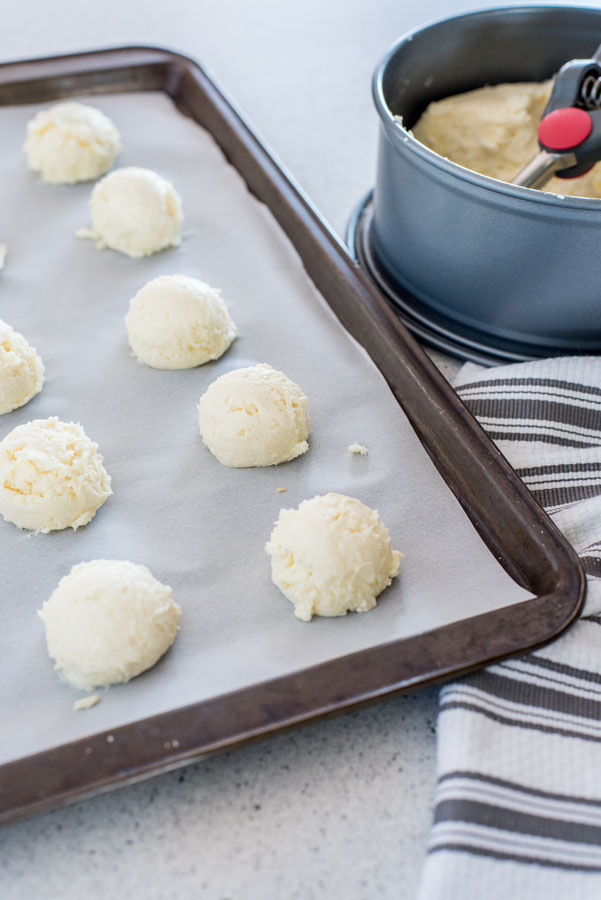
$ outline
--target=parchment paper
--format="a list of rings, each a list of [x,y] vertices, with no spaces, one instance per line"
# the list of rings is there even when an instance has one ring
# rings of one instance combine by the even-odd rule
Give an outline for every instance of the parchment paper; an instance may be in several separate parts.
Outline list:
[[[57,187],[42,184],[26,168],[22,147],[26,123],[38,106],[0,109],[0,240],[8,244],[7,264],[0,276],[0,315],[37,347],[47,367],[44,391],[25,407],[0,418],[0,439],[21,422],[52,415],[80,422],[104,455],[114,492],[88,527],[34,536],[0,519],[1,613],[0,656],[0,763],[352,652],[513,603],[530,596],[512,582],[489,553],[428,458],[374,364],[342,328],[306,276],[297,255],[264,206],[258,203],[206,133],[179,113],[161,93],[92,98],[116,123],[125,142],[120,164],[151,167],[172,181],[182,196],[186,216],[182,247],[137,261],[74,237],[77,229],[89,224],[88,203],[91,185]],[[35,613],[74,563],[95,558],[125,558],[148,565],[156,577],[171,585],[182,610],[181,630],[172,649],[154,669],[126,685],[103,692],[101,704],[82,713],[71,710],[78,693],[59,679],[46,652],[42,624]],[[405,554],[402,574],[369,614],[299,622],[291,605],[272,584],[264,546],[280,509],[327,490],[347,493],[378,509],[396,548]],[[296,381],[308,396],[313,430],[307,455],[275,468],[236,470],[223,468],[200,442],[195,406],[208,385],[225,370],[266,361]],[[194,275],[220,288],[241,336],[221,360],[189,371],[157,371],[138,364],[129,351],[123,319],[132,295],[153,276],[177,273]],[[369,456],[351,456],[346,447],[355,441],[369,446]]]

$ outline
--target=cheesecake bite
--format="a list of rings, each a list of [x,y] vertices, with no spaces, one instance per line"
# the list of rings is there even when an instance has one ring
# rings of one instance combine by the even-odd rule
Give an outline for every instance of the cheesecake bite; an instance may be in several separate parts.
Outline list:
[[[121,149],[121,140],[118,130],[106,115],[96,108],[79,102],[69,101],[54,105],[37,113],[28,123],[24,148],[29,168],[38,173],[44,181],[55,184],[69,184],[96,179],[105,173],[114,163]]]
[[[239,468],[276,465],[293,459],[305,453],[310,448],[307,441],[310,431],[310,422],[307,410],[307,398],[300,388],[283,373],[265,364],[233,370],[214,381],[200,399],[198,410],[199,428],[203,441],[219,462],[226,466]]]
[[[69,528],[76,529],[88,523],[111,493],[111,480],[103,465],[103,458],[97,451],[97,445],[89,439],[80,424],[63,422],[54,417],[43,420],[34,420],[13,428],[0,443],[0,513],[4,519],[20,528],[42,533]]]
[[[78,236],[94,239],[100,249],[109,248],[134,258],[146,257],[165,249],[179,245],[183,214],[181,200],[171,183],[153,171],[137,167],[125,167],[109,173],[96,184],[92,192],[90,203],[92,227],[78,232]]]
[[[44,366],[41,358],[34,347],[30,346],[26,339],[0,318],[0,414],[6,414],[24,405],[42,390],[44,375]]]
[[[48,653],[55,663],[55,667],[73,687],[90,690],[94,688],[128,681],[150,668],[163,656],[175,639],[181,610],[173,600],[171,588],[157,580],[145,566],[122,560],[99,559],[75,565],[61,580],[38,614],[44,623]]]
[[[271,558],[272,581],[294,605],[296,617],[309,622],[314,615],[330,617],[343,616],[349,611],[366,612],[375,607],[377,597],[400,572],[402,553],[391,549],[389,534],[379,518],[378,513],[354,498],[335,493],[327,493],[302,502],[297,509],[282,509],[265,549]]]
[[[140,362],[157,369],[179,369],[195,367],[222,356],[236,337],[237,329],[229,315],[220,291],[195,278],[182,275],[166,275],[155,278],[142,287],[130,302],[129,310],[125,319],[129,343],[134,354]]]

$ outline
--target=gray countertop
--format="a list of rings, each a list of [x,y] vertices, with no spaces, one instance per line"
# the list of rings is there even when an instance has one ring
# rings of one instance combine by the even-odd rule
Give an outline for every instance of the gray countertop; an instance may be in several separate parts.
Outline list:
[[[7,828],[0,833],[0,896],[5,900],[104,897],[246,900],[337,898],[355,900],[415,898],[427,840],[435,778],[436,690],[426,690],[305,728]],[[125,44],[160,44],[186,53],[206,64],[340,235],[356,202],[373,183],[378,123],[371,101],[370,78],[376,62],[396,37],[426,20],[481,6],[444,0],[427,0],[419,6],[396,0],[306,0],[298,5],[276,0],[169,0],[112,0],[96,5],[75,0],[60,0],[50,5],[38,0],[5,1],[2,8],[0,59],[7,60]]]

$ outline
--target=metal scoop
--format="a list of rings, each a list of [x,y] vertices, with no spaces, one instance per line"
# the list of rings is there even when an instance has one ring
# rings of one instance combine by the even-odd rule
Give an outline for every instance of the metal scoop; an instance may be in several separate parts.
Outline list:
[[[588,171],[601,157],[601,44],[590,59],[575,59],[566,63],[557,74],[553,90],[538,128],[538,138],[541,151],[521,171],[513,180],[513,184],[540,189],[553,176],[564,178],[576,178]]]

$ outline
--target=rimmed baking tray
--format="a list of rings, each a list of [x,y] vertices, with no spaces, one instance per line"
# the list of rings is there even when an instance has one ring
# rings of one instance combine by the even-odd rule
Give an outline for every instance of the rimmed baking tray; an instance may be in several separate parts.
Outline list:
[[[198,64],[164,49],[125,48],[0,65],[0,106],[45,102],[70,96],[148,91],[167,94],[180,111],[206,128],[257,198],[265,203],[295,247],[310,278],[345,328],[365,349],[379,369],[434,464],[489,549],[517,585],[535,596],[510,605],[466,618],[399,640],[388,640],[292,672],[103,731],[7,762],[0,767],[0,821],[5,822],[186,764],[201,757],[274,732],[398,692],[439,681],[543,644],[557,636],[579,613],[584,593],[584,578],[577,557],[457,397],[311,205]],[[389,494],[400,480],[392,479]],[[444,568],[440,588],[444,594]]]

